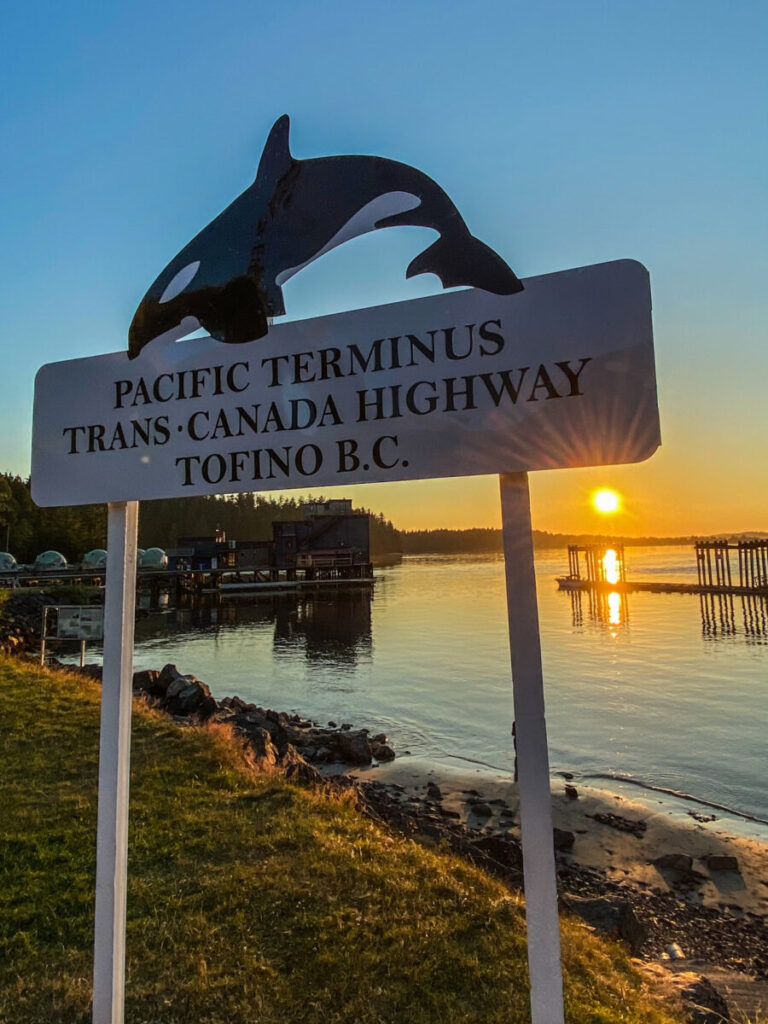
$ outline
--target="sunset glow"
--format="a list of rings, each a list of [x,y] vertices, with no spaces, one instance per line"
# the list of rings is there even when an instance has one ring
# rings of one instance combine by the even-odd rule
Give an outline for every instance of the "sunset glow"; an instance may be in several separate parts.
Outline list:
[[[612,549],[608,549],[604,554],[603,563],[606,581],[610,584],[616,584],[620,579],[620,573],[619,560],[616,551]]]
[[[620,502],[618,493],[606,487],[595,492],[592,498],[592,502],[595,509],[599,512],[605,514],[610,514],[618,511]]]

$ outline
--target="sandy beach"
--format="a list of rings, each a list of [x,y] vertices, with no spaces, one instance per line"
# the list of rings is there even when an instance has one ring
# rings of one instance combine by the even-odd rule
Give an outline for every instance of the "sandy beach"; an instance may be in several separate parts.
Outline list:
[[[554,779],[552,791],[553,826],[575,834],[572,849],[558,853],[561,858],[598,871],[611,880],[643,889],[679,893],[680,872],[653,863],[663,855],[678,854],[692,858],[693,886],[686,897],[696,904],[731,910],[734,914],[768,916],[768,844],[728,833],[721,818],[710,821],[674,817],[644,802],[597,789]],[[487,769],[459,769],[450,764],[412,757],[398,757],[394,762],[347,773],[363,782],[377,781],[391,787],[402,787],[401,799],[426,798],[429,783],[439,787],[443,809],[459,815],[458,821],[483,833],[519,837],[518,788],[509,778],[489,773]],[[738,870],[719,870],[708,865],[708,857],[735,857]],[[636,830],[628,832],[622,822],[639,823]],[[577,796],[567,795],[566,787]]]
[[[746,1021],[768,1012],[768,843],[728,832],[729,821],[701,811],[673,814],[654,805],[653,794],[647,802],[560,779],[552,779],[552,806],[557,852],[558,888],[563,908],[589,919],[596,907],[607,908],[629,924],[614,934],[629,940],[639,966],[659,988],[672,993],[704,977],[727,999],[733,1019]],[[509,870],[499,872],[514,885],[520,885],[520,863],[515,847],[520,835],[518,787],[507,777],[479,768],[405,756],[387,764],[349,771],[381,818],[429,841],[442,840],[471,858],[474,844],[491,854],[490,867],[509,850]]]

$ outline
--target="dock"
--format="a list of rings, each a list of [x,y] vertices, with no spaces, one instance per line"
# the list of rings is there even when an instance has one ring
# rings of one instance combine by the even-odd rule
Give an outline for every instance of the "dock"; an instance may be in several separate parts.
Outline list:
[[[569,574],[555,578],[559,588],[568,591],[592,591],[600,593],[623,593],[639,592],[756,597],[768,597],[768,541],[760,540],[731,542],[723,540],[697,542],[694,546],[698,582],[644,581],[627,579],[623,544],[582,546],[570,545],[568,549]],[[582,554],[587,575],[581,572]]]

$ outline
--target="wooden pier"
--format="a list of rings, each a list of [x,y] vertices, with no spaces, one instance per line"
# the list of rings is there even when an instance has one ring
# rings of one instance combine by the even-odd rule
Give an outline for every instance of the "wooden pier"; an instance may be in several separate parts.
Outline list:
[[[696,543],[694,547],[697,571],[697,583],[627,580],[623,545],[591,545],[583,547],[572,545],[568,548],[569,575],[556,578],[561,590],[629,593],[634,592],[728,595],[750,597],[768,597],[768,541],[761,540],[732,542],[717,540]],[[583,553],[586,576],[581,576],[581,557]]]
[[[157,605],[160,592],[178,596],[182,594],[220,593],[268,590],[319,589],[329,586],[360,585],[372,585],[374,581],[372,564],[354,564],[298,567],[290,569],[240,570],[225,567],[213,569],[146,569],[137,571],[137,591],[152,594],[152,604]],[[105,569],[94,570],[62,569],[32,573],[15,573],[11,578],[0,577],[0,586],[17,587],[42,587],[64,584],[82,584],[87,586],[104,587]]]

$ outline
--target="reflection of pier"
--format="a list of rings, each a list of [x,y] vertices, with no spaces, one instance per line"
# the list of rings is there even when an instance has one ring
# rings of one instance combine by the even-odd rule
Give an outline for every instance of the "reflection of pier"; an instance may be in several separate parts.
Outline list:
[[[188,606],[180,606],[162,616],[150,616],[137,623],[137,637],[141,642],[153,636],[161,637],[169,635],[174,639],[183,638],[184,634],[219,633],[223,630],[274,626],[273,645],[276,654],[302,651],[308,661],[332,661],[338,665],[354,666],[360,658],[370,655],[372,643],[372,588],[365,586],[351,587],[330,592],[290,591],[243,595],[224,600],[212,596],[207,598],[187,595]]]
[[[715,639],[734,636],[741,632],[749,639],[762,641],[768,638],[768,601],[766,597],[753,595],[738,597],[735,602],[732,594],[704,594],[700,596],[702,623],[702,633],[707,637]],[[740,603],[740,617],[736,611],[736,606]]]
[[[627,595],[614,590],[604,591],[593,589],[585,592],[581,590],[573,590],[569,592],[572,614],[572,622],[574,626],[582,626],[584,622],[584,605],[586,601],[588,620],[612,627],[626,624],[629,619],[629,608]]]

